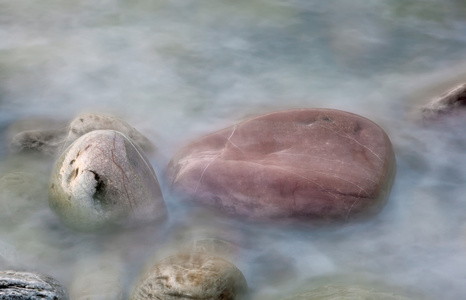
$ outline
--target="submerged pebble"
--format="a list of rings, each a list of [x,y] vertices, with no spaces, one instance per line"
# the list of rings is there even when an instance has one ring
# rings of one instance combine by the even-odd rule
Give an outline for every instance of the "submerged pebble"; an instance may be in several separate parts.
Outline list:
[[[168,257],[157,264],[143,277],[134,290],[131,300],[151,300],[162,299],[166,300],[187,299],[224,300],[242,299],[247,291],[247,285],[244,277],[240,270],[236,268],[233,264],[224,259],[211,254],[200,252],[190,252],[192,253],[180,254]]]
[[[189,201],[206,204],[229,214],[246,216],[255,219],[280,218],[304,218],[308,220],[346,220],[354,216],[378,211],[385,202],[391,189],[396,167],[395,158],[391,143],[387,135],[378,125],[367,119],[348,112],[326,109],[299,109],[272,113],[248,120],[233,126],[200,138],[181,149],[171,161],[167,169],[167,175],[175,191]]]
[[[58,281],[48,276],[34,273],[10,271],[0,271],[0,299],[5,300],[15,300],[32,299],[55,300],[67,300],[68,298],[65,290]]]
[[[407,298],[390,293],[383,292],[356,286],[345,286],[329,285],[314,289],[309,291],[299,292],[282,300],[332,300],[336,299],[341,300],[409,300]]]
[[[73,278],[73,280],[69,289],[70,298],[74,300],[120,300],[124,299],[123,282],[124,282],[123,275],[123,263],[119,255],[111,253],[104,253],[104,254],[86,258],[78,263]]]
[[[110,130],[99,130],[85,134],[68,147],[58,160],[52,175],[49,196],[50,207],[54,210],[65,224],[73,228],[83,230],[90,230],[114,223],[125,223],[129,220],[133,223],[145,222],[152,220],[163,220],[166,216],[166,209],[157,178],[154,171],[140,148],[122,133]]]

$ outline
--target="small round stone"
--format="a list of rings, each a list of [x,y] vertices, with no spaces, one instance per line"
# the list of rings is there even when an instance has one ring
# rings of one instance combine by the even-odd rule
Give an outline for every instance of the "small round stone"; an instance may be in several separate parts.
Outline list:
[[[155,300],[162,299],[167,300],[190,299],[217,300],[225,300],[242,299],[247,290],[247,285],[243,274],[233,264],[222,258],[207,253],[197,252],[186,253],[169,257],[163,260],[150,270],[143,278],[134,290],[131,300]]]
[[[0,271],[0,300],[17,300],[32,299],[55,300],[67,300],[68,297],[64,288],[54,279],[46,275],[26,272],[6,271]]]
[[[390,141],[384,130],[370,120],[348,112],[326,109],[300,109],[272,113],[248,120],[200,138],[181,149],[170,162],[167,169],[168,180],[176,192],[188,201],[205,204],[232,215],[246,216],[255,219],[288,218],[302,218],[308,220],[347,220],[352,217],[377,212],[386,201],[392,185],[396,167],[394,152]]]
[[[98,130],[86,134],[78,139],[66,149],[57,162],[52,175],[49,194],[49,203],[51,207],[65,224],[73,228],[83,230],[90,230],[114,223],[141,222],[152,220],[160,220],[166,218],[166,210],[159,184],[154,171],[140,148],[134,144],[131,140],[120,132],[109,130]]]

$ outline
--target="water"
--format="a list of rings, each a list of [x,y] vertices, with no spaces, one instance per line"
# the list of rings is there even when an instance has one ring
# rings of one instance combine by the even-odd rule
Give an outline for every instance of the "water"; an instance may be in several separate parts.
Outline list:
[[[426,299],[462,299],[466,297],[466,218],[463,213],[465,189],[466,137],[460,129],[426,128],[416,121],[415,111],[431,98],[465,79],[466,7],[461,0],[319,1],[300,0],[180,1],[57,1],[0,1],[0,164],[0,263],[1,267],[42,272],[58,278],[75,298],[80,292],[98,295],[93,299],[125,299],[143,267],[188,245],[195,237],[220,236],[238,245],[230,259],[244,272],[254,299],[277,299],[304,285],[313,286],[335,283],[363,284]],[[378,216],[364,224],[349,224],[340,228],[301,228],[242,224],[186,208],[169,193],[163,181],[164,168],[177,149],[198,136],[230,125],[239,120],[274,110],[298,107],[326,107],[350,111],[371,118],[386,130],[395,147],[398,165],[397,177],[388,204]],[[159,154],[149,157],[161,182],[171,219],[166,225],[110,234],[82,234],[63,228],[47,206],[47,184],[54,160],[32,155],[13,155],[7,147],[15,122],[32,118],[66,121],[83,112],[103,112],[119,116],[143,133],[159,147]]]

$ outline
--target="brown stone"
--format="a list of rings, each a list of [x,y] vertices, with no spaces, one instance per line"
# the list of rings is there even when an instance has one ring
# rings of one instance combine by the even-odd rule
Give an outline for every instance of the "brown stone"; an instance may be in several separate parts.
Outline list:
[[[242,299],[247,290],[247,285],[243,274],[233,264],[222,258],[207,253],[199,252],[192,252],[190,253],[180,254],[168,257],[159,263],[148,272],[134,290],[131,300],[151,300],[162,299],[166,300],[187,299],[220,300],[225,300]]]
[[[394,153],[389,139],[386,134],[378,125],[363,117],[347,112],[325,109],[299,109],[272,113],[251,119],[203,137],[191,143],[179,151],[168,165],[167,175],[174,189],[188,200],[209,205],[231,214],[247,216],[256,219],[299,217],[318,220],[327,219],[345,220],[362,212],[377,211],[387,198],[391,187],[396,167]]]

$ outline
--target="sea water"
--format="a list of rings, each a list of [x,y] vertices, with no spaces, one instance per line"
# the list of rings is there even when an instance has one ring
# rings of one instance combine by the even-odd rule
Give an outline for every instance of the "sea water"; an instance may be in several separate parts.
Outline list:
[[[221,238],[234,245],[230,258],[244,273],[254,299],[278,299],[302,288],[331,284],[362,285],[424,299],[462,299],[466,297],[466,218],[464,211],[466,204],[466,134],[458,127],[431,127],[419,122],[418,108],[449,88],[465,80],[466,6],[462,0],[383,0],[361,1],[276,0],[200,1],[87,0],[59,1],[0,0],[0,226],[0,267],[45,273],[61,281],[74,298],[94,295],[92,299],[126,299],[142,270],[155,261],[181,250],[197,238]],[[398,167],[394,187],[384,210],[369,221],[328,228],[245,223],[187,207],[171,194],[164,179],[164,168],[177,150],[191,140],[249,117],[281,109],[324,107],[349,111],[372,119],[387,131],[395,149]],[[79,233],[65,228],[47,206],[48,179],[55,160],[32,153],[14,154],[8,147],[10,139],[27,120],[63,124],[82,112],[106,113],[120,117],[148,137],[159,149],[149,158],[160,180],[170,215],[167,224],[109,233]]]

